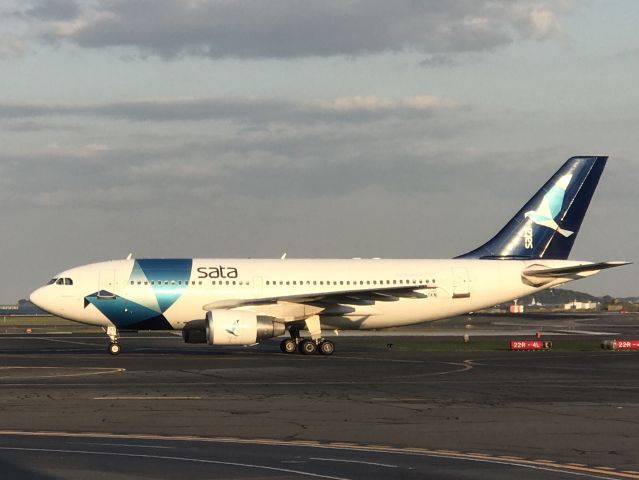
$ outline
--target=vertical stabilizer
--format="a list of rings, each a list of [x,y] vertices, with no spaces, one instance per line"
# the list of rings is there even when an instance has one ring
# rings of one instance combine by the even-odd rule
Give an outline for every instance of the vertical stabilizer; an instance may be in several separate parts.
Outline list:
[[[537,258],[556,259],[567,259],[603,170],[608,157],[590,156],[590,157],[571,157],[553,176],[492,239],[480,247],[456,258],[517,259],[533,259]]]

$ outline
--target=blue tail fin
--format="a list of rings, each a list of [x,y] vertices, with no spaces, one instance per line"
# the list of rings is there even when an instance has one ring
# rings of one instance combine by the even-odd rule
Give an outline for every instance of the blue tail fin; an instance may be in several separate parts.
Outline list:
[[[571,157],[502,229],[495,237],[480,247],[456,258],[517,259],[567,259],[608,157]]]

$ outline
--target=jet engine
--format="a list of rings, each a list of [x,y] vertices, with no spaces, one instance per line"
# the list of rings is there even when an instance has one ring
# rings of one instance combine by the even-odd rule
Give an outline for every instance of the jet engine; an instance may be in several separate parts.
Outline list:
[[[206,315],[206,340],[209,345],[249,345],[254,344],[264,339],[275,337],[285,333],[285,328],[284,324],[274,321],[274,317],[262,316],[249,311],[237,310],[209,310]]]

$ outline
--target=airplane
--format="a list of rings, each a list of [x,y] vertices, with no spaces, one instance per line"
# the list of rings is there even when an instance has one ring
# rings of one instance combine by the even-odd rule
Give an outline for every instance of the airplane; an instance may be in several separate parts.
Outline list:
[[[110,341],[108,351],[113,355],[120,354],[119,331],[180,330],[185,342],[215,345],[254,345],[263,340],[288,334],[280,343],[281,352],[332,355],[335,349],[334,343],[322,335],[326,330],[379,329],[436,320],[480,310],[595,274],[602,270],[628,264],[622,261],[590,262],[567,259],[608,158],[604,156],[571,157],[494,237],[476,249],[451,259],[288,259],[284,256],[280,259],[137,259],[132,257],[81,266],[59,273],[46,285],[29,295],[32,302],[45,311],[69,320],[102,327]]]

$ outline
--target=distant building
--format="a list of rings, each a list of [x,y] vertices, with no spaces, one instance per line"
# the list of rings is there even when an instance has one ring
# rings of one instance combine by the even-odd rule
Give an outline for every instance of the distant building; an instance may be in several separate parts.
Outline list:
[[[574,301],[564,304],[564,310],[593,310],[597,308],[599,304],[596,302],[589,301],[585,302],[580,302],[573,300]]]
[[[15,315],[49,315],[48,313],[43,311],[27,300],[21,299],[18,304],[8,305],[0,305],[0,315],[8,316]]]
[[[543,305],[543,303],[539,302],[533,297],[529,305],[529,306],[534,307],[542,307]]]

